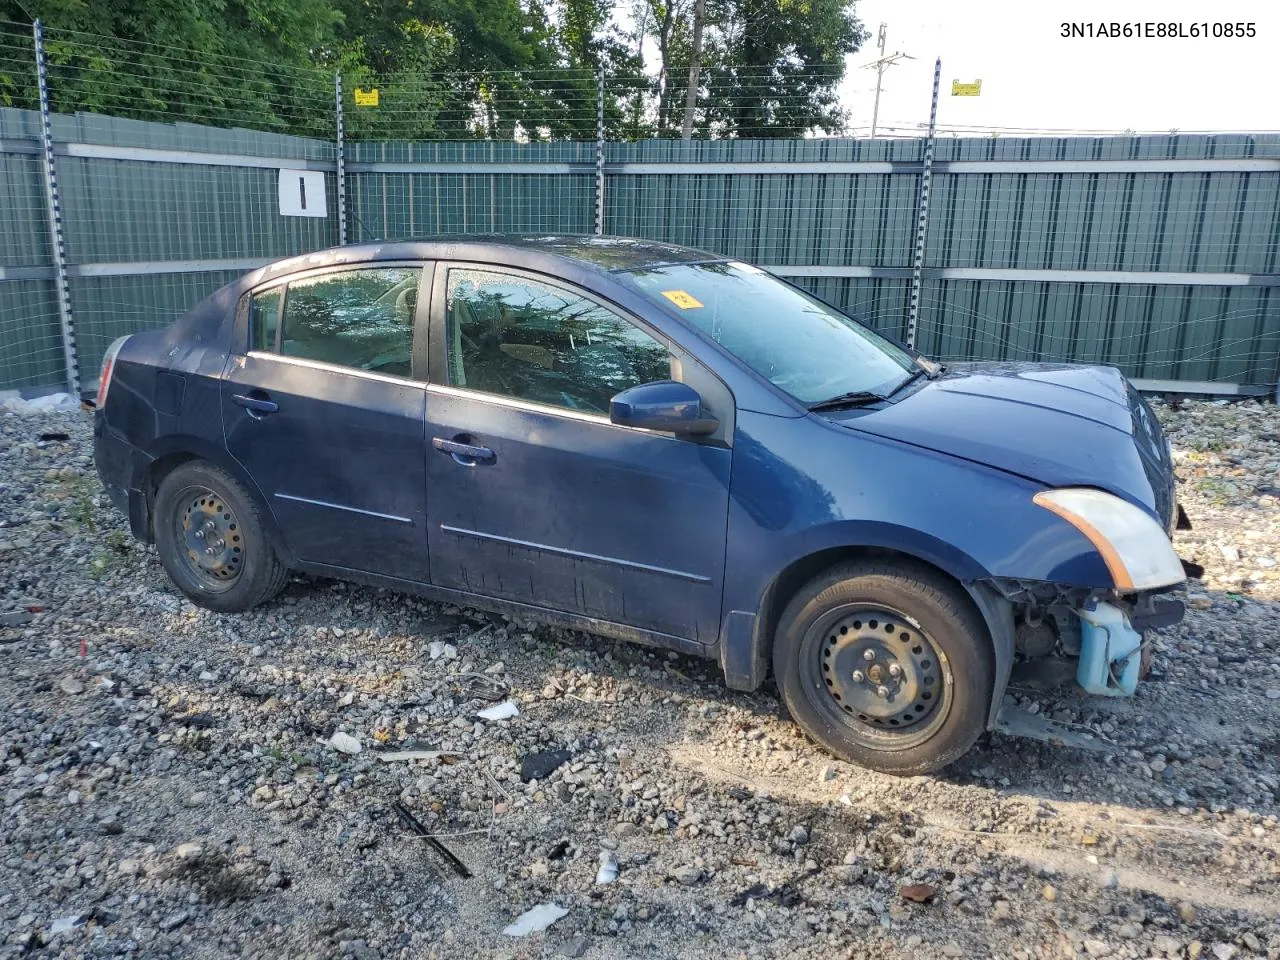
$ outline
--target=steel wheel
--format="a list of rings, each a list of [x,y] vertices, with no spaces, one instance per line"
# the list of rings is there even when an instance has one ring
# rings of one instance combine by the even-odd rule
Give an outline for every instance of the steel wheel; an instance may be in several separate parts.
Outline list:
[[[223,497],[205,487],[190,487],[180,493],[180,500],[184,505],[175,518],[177,528],[175,539],[183,545],[181,559],[187,571],[204,589],[214,592],[223,592],[231,588],[242,571],[244,558],[242,534],[236,514]]]
[[[153,515],[153,533],[159,558],[176,586],[195,604],[224,613],[242,612],[277,595],[287,582],[290,569],[277,552],[264,521],[262,509],[246,487],[226,471],[207,461],[193,460],[178,464],[162,478],[156,490]]]
[[[815,691],[814,703],[830,719],[867,744],[905,748],[927,739],[944,723],[950,706],[951,671],[945,655],[920,625],[898,611],[880,605],[860,605],[833,609],[811,626],[802,643],[802,679]]]
[[[970,748],[985,728],[994,686],[991,642],[984,621],[962,586],[939,571],[905,558],[866,558],[834,566],[798,590],[784,610],[775,633],[773,659],[778,688],[790,714],[810,736],[838,756],[882,772],[917,775],[943,768]]]

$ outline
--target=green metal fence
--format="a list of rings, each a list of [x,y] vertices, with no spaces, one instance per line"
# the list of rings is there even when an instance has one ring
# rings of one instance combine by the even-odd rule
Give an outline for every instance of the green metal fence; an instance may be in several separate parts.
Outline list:
[[[1270,391],[1280,376],[1280,137],[1231,135],[938,141],[915,345],[927,353],[950,360],[1026,360],[1111,363],[1153,388]],[[923,140],[649,141],[606,144],[603,170],[604,232],[691,245],[767,266],[901,339],[906,337]],[[352,239],[386,239],[432,231],[583,231],[589,227],[593,169],[583,144],[381,144],[354,146]]]
[[[416,129],[424,120],[417,107],[379,122],[353,112],[349,90],[326,102],[317,77],[292,78],[281,129],[333,130],[333,138],[273,132],[274,115],[257,113],[259,129],[158,122],[168,108],[154,97],[121,100],[123,116],[50,113],[46,148],[29,40],[0,28],[0,104],[0,166],[0,390],[64,385],[70,355],[89,393],[104,347],[118,334],[165,325],[217,287],[263,262],[336,244],[448,233],[609,233],[692,245],[767,266],[901,339],[907,336],[924,141],[826,138],[614,141],[507,136],[503,139],[372,140],[386,127]],[[1270,393],[1280,378],[1280,135],[937,140],[920,287],[916,343],[927,354],[947,359],[1112,362],[1151,387]],[[78,66],[93,47],[73,37],[61,37],[54,65],[45,72],[52,105],[76,106],[90,87]],[[320,175],[325,195],[320,217],[282,214],[279,190],[295,173]],[[235,112],[235,104],[209,100],[199,109]],[[600,110],[598,133],[617,135]],[[584,106],[572,129],[592,126]],[[348,139],[336,135],[345,108]],[[60,297],[59,256],[68,296]]]

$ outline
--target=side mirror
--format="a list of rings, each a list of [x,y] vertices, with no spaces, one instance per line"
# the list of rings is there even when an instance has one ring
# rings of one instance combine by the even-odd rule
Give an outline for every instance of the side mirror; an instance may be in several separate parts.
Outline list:
[[[610,404],[610,421],[616,424],[684,435],[705,435],[714,432],[718,426],[718,419],[704,414],[699,394],[686,384],[670,380],[646,383],[625,390],[612,397]]]

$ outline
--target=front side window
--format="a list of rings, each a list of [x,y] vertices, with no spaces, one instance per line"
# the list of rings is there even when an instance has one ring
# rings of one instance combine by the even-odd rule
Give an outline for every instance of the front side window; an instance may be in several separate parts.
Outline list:
[[[291,282],[285,294],[280,350],[284,354],[358,369],[410,377],[420,267],[380,267],[344,271]]]
[[[810,405],[842,394],[862,392],[884,395],[903,382],[906,376],[918,368],[909,353],[826,305],[757,268],[734,262],[708,262],[642,268],[614,275],[717,342],[746,365],[801,402]]]
[[[455,268],[448,271],[446,324],[448,383],[454,386],[592,413],[607,413],[612,395],[638,384],[670,378],[670,362],[667,348],[623,317],[570,289],[496,271]]]

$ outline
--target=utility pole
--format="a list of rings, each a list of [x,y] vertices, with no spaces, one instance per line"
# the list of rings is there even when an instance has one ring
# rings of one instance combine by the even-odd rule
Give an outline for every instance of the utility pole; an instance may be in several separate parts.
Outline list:
[[[878,120],[878,112],[884,71],[890,66],[904,59],[915,59],[902,52],[896,52],[886,57],[885,53],[887,34],[887,24],[882,22],[879,27],[877,43],[880,57],[872,63],[863,65],[867,68],[874,68],[877,73],[877,80],[870,136],[875,138]]]

